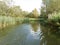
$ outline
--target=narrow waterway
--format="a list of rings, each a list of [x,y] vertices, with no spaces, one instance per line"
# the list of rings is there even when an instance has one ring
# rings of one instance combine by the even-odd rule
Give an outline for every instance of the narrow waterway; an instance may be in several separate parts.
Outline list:
[[[25,23],[15,26],[11,27],[13,28],[8,28],[1,31],[0,34],[0,45],[60,45],[60,31],[56,28],[49,26],[45,26],[47,25],[43,26],[39,23],[37,22],[33,22],[35,23]]]
[[[9,30],[8,33],[6,32],[4,32],[8,34],[6,34],[0,37],[0,45],[40,45],[40,24],[36,23],[37,24],[33,23],[34,24],[28,23],[27,24],[25,23],[23,24],[21,24],[17,26],[12,28],[13,29],[6,29]],[[0,35],[1,35],[1,34],[0,33]]]

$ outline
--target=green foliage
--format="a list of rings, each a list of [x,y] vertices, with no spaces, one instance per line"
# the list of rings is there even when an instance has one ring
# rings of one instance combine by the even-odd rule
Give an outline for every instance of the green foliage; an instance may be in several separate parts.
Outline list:
[[[6,15],[7,13],[8,8],[9,8],[6,4],[5,2],[1,1],[0,2],[0,15]]]
[[[39,14],[36,8],[32,11],[32,15],[35,17],[38,17],[39,15]]]
[[[50,22],[54,22],[52,24],[56,23],[54,24],[58,23],[56,22],[60,23],[60,0],[43,0],[43,6],[41,8],[41,17],[46,20],[47,20],[48,24]],[[43,19],[43,21],[44,21],[44,20]]]
[[[46,12],[47,14],[52,13],[55,11],[58,12],[60,9],[60,0],[43,0],[43,3],[46,7]]]
[[[17,17],[22,15],[21,11],[22,13],[22,11],[19,6],[14,6],[8,9],[10,10],[8,11],[11,15],[9,16],[13,16]]]
[[[27,16],[27,17],[34,18],[38,18],[39,16],[39,14],[36,8],[33,10],[32,9],[32,13],[31,11]]]
[[[52,14],[48,16],[48,18],[49,20],[58,21],[60,20],[60,13],[52,13]]]
[[[26,17],[30,17],[30,16],[35,18],[38,17],[38,12],[37,9],[34,9],[32,12],[29,13],[29,12],[26,11],[22,11],[22,9],[20,8],[20,6],[16,6],[16,5],[12,6],[9,5],[10,2],[9,1],[11,1],[11,0],[3,0],[3,1],[0,1],[0,25],[2,27],[6,26],[6,25],[12,25],[13,24],[13,25],[17,23],[20,23],[21,22],[22,23],[25,20],[26,22],[29,21],[29,18]],[[29,16],[28,15],[29,15]],[[26,19],[25,19],[26,18]]]

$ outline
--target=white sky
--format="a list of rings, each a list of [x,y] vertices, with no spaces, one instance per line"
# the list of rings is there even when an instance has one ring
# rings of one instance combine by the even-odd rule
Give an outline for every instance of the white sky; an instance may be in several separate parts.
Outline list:
[[[42,0],[14,0],[14,4],[17,5],[21,6],[21,9],[27,11],[31,12],[34,8],[37,8],[38,11],[41,11],[39,10],[41,6]]]

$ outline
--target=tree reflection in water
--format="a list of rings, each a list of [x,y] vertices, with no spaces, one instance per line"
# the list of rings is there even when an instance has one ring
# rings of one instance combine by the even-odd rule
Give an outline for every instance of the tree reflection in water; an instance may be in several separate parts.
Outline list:
[[[31,34],[33,35],[34,39],[40,39],[40,31],[41,33],[40,28],[40,24],[37,22],[33,22],[35,23],[31,23]]]
[[[58,28],[54,29],[54,27],[51,28],[51,27],[48,27],[48,26],[47,27],[46,26],[42,26],[40,24],[41,30],[43,34],[42,35],[41,38],[40,38],[41,40],[40,40],[41,42],[40,42],[40,45],[60,45],[60,36],[59,35],[60,35],[60,31],[57,31],[58,30]],[[42,39],[41,38],[42,38]]]
[[[37,32],[38,30],[39,27],[40,29],[39,24],[38,22],[35,23],[31,23],[32,28],[34,32]]]

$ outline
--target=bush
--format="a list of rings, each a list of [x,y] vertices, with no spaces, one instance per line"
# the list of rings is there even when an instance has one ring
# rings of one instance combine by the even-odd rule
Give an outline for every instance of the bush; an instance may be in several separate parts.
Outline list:
[[[49,15],[48,16],[48,20],[56,22],[59,22],[60,18],[60,13],[54,13]]]

